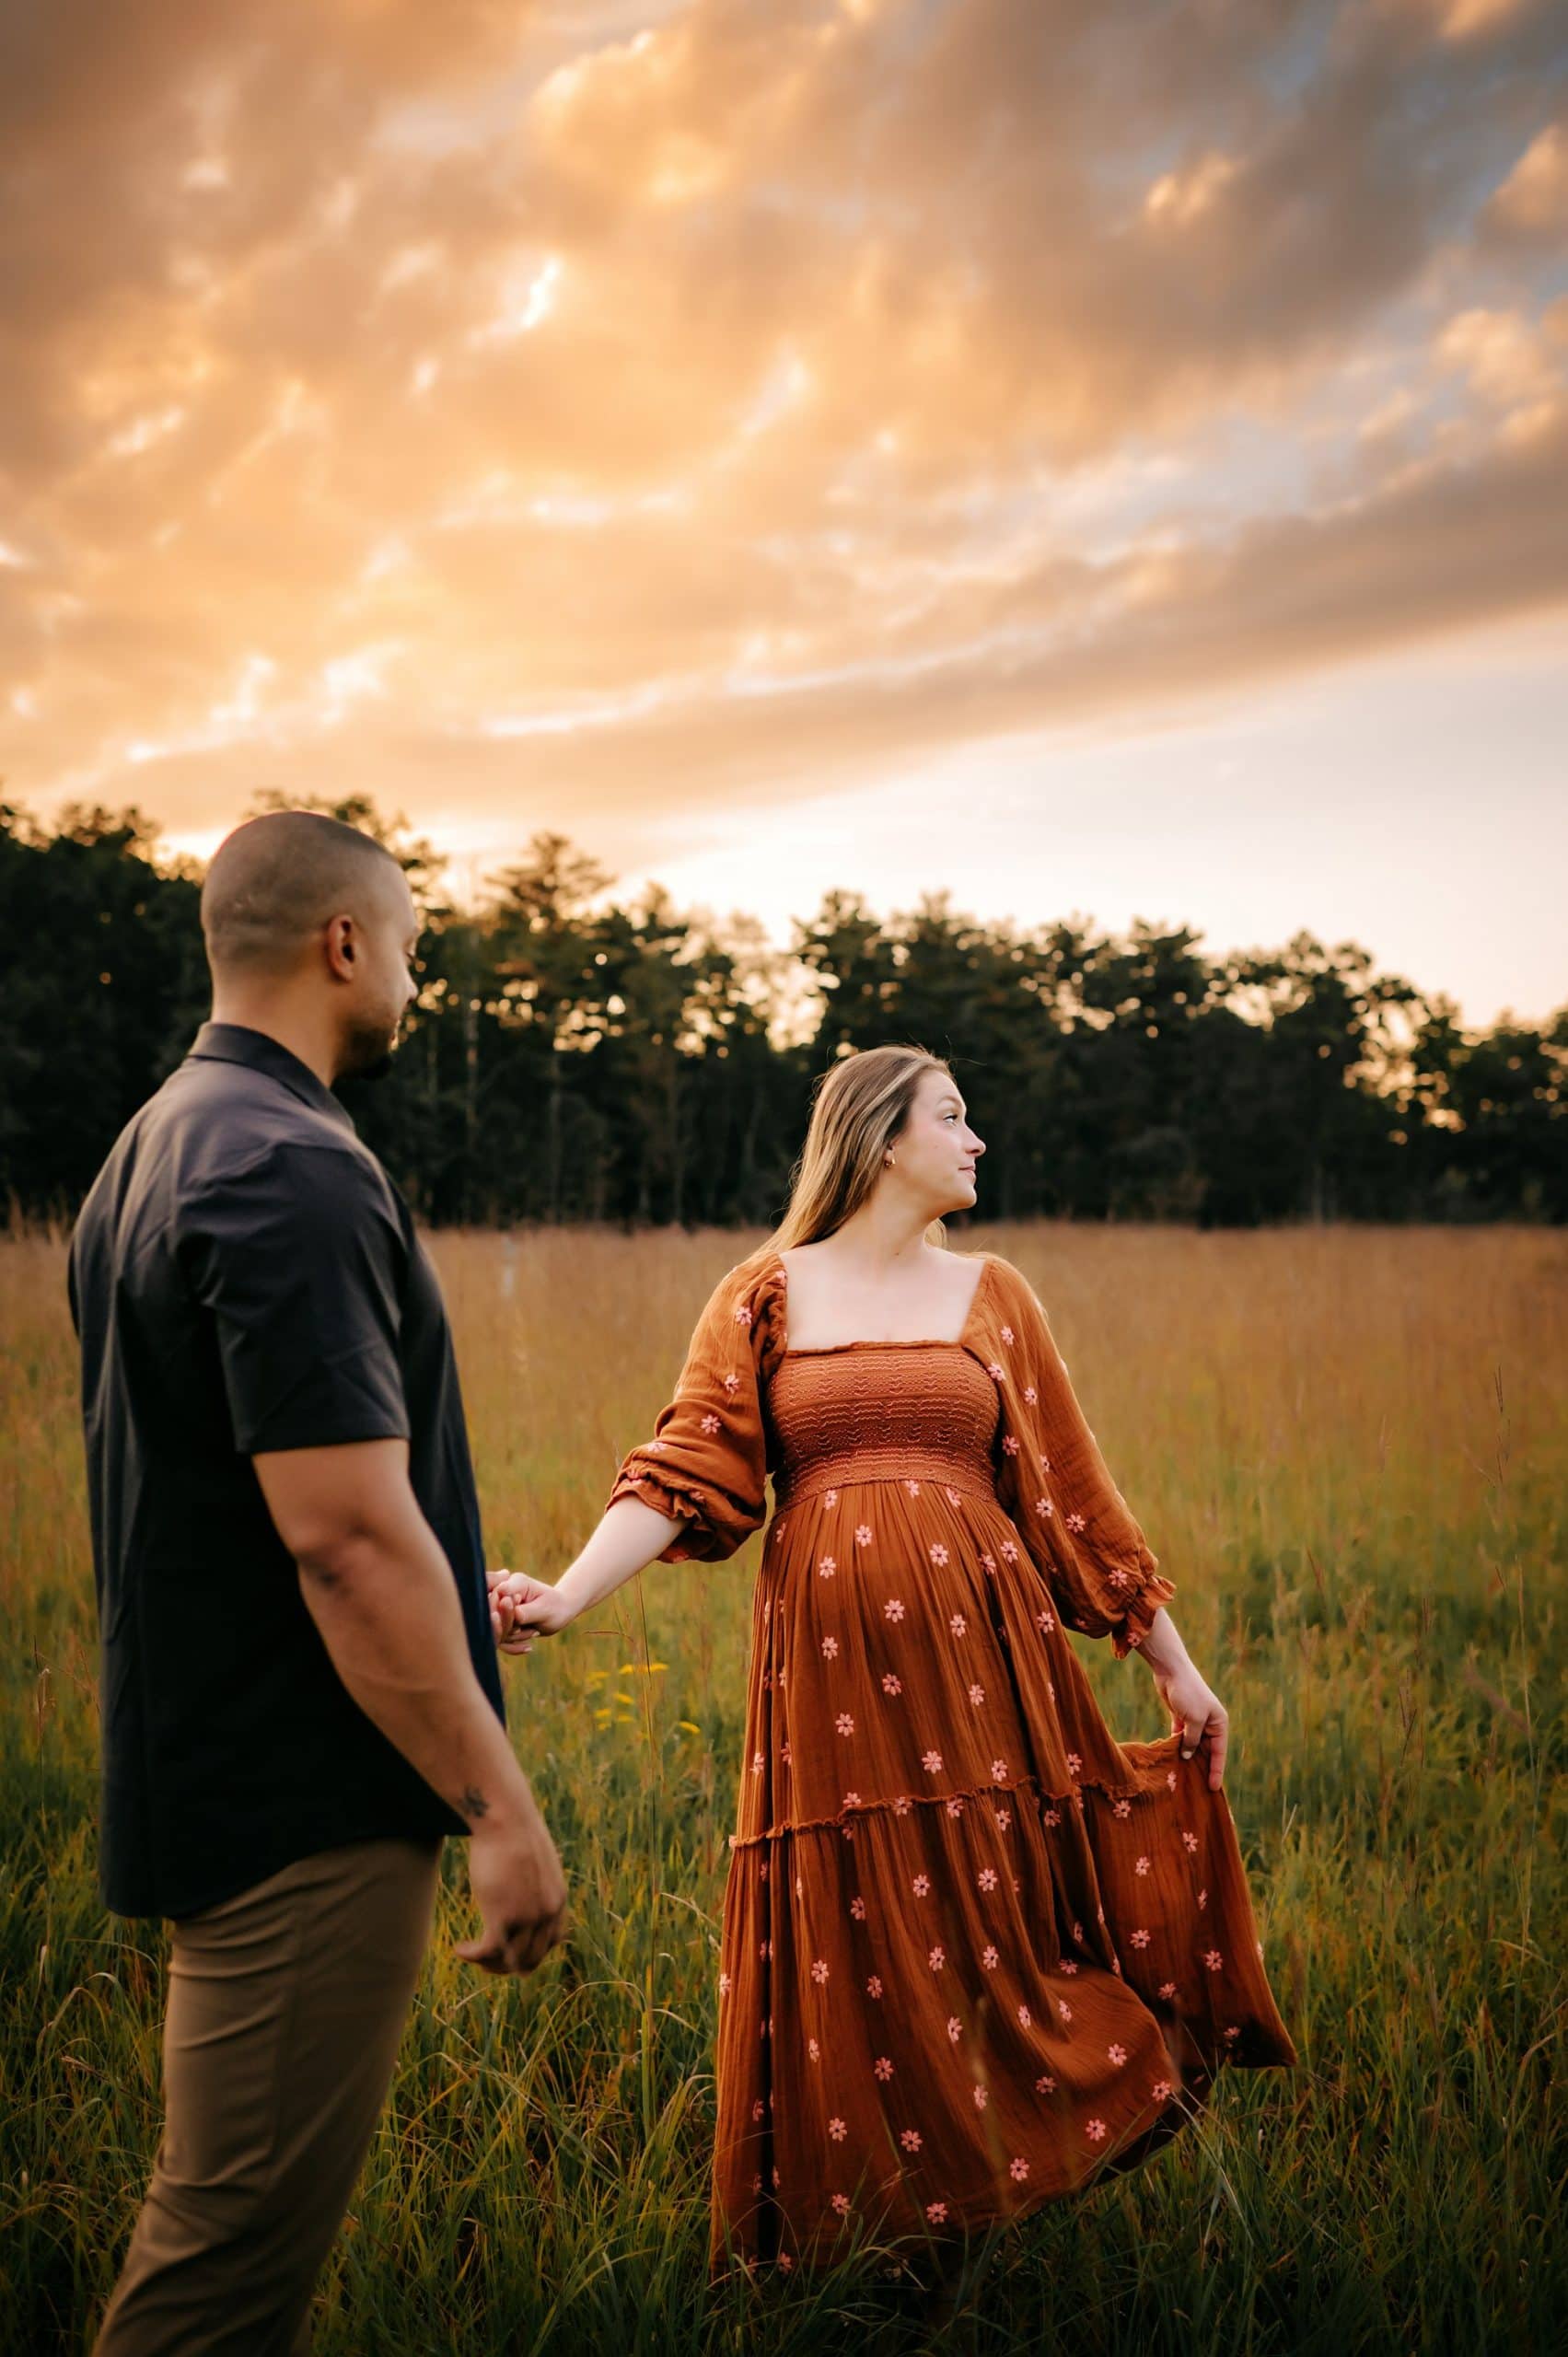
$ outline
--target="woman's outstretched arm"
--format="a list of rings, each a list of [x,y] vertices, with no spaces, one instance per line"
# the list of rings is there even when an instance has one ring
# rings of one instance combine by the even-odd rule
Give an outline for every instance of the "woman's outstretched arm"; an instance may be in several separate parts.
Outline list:
[[[576,1558],[553,1585],[524,1573],[504,1571],[491,1574],[491,1596],[497,1638],[504,1651],[528,1653],[536,1635],[554,1635],[657,1559],[684,1526],[679,1518],[666,1515],[636,1499],[622,1497],[610,1506]]]
[[[673,1397],[656,1418],[654,1434],[622,1460],[599,1525],[555,1586],[518,1573],[492,1575],[492,1608],[497,1639],[508,1651],[527,1651],[533,1633],[551,1634],[656,1561],[721,1560],[733,1555],[765,1520],[767,1464],[762,1402],[762,1365],[773,1345],[772,1317],[780,1273],[776,1264],[751,1260],[729,1271],[714,1288],[698,1319]]]

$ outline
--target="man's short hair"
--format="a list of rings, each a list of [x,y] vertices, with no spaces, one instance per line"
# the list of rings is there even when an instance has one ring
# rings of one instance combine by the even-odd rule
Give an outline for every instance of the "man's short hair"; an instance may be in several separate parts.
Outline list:
[[[275,811],[245,821],[220,843],[208,868],[201,897],[201,917],[210,965],[216,970],[282,971],[293,965],[311,935],[333,916],[345,912],[362,918],[381,908],[389,875],[402,872],[393,854],[362,830],[325,815],[304,811]]]

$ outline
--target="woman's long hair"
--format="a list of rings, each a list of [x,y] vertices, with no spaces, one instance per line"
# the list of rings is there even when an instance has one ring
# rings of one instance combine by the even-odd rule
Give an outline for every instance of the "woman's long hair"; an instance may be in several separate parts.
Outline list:
[[[852,1052],[830,1066],[815,1085],[807,1138],[792,1175],[790,1196],[783,1220],[759,1252],[769,1255],[830,1237],[865,1204],[884,1170],[884,1155],[903,1125],[923,1076],[931,1070],[952,1075],[946,1062],[918,1046],[895,1045]],[[928,1227],[926,1241],[939,1245],[947,1240],[941,1221]]]

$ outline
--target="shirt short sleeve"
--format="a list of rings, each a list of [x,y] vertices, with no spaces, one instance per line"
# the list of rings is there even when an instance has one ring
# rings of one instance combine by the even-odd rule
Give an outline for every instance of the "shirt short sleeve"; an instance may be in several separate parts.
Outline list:
[[[185,1215],[181,1259],[194,1298],[212,1318],[236,1446],[244,1455],[383,1438],[408,1438],[410,1428],[401,1374],[400,1338],[406,1247],[393,1198],[370,1158],[354,1150],[289,1144],[274,1146],[257,1163],[204,1189]]]

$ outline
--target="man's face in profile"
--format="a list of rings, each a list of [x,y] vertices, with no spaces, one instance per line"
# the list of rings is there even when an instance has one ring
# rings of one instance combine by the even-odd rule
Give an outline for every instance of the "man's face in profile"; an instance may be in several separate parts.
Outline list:
[[[356,941],[356,973],[354,1003],[345,1019],[339,1078],[377,1079],[389,1073],[401,1021],[417,991],[412,969],[420,926],[407,882],[401,871],[390,871],[374,898],[367,898]]]

